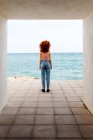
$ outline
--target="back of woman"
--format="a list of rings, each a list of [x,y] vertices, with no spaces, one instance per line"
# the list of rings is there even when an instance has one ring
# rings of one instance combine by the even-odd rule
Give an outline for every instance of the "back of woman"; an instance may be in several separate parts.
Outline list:
[[[47,41],[42,41],[40,44],[40,64],[41,74],[42,86],[42,90],[44,93],[47,85],[47,92],[50,92],[50,71],[52,67],[51,59],[51,55],[49,50],[50,48],[50,42],[46,40]]]
[[[40,52],[41,54],[41,59],[44,60],[50,60],[50,53],[48,52]]]

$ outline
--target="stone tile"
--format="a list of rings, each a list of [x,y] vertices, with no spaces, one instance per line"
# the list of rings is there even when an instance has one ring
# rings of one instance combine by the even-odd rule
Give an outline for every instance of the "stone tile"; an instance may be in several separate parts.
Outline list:
[[[79,125],[81,133],[82,134],[84,138],[92,138],[93,140],[93,125]]]
[[[87,140],[89,139],[85,139],[77,138],[79,139],[75,138],[66,139],[68,138],[65,139],[63,138],[59,139],[56,140]]]
[[[18,110],[18,108],[14,107],[6,107],[2,110],[1,114],[12,114],[10,115],[15,114],[13,115],[17,114]]]
[[[89,111],[85,108],[71,108],[71,109],[74,115],[75,114],[89,114]]]
[[[37,138],[35,139],[30,139],[33,140],[44,140],[41,138]],[[53,138],[52,139],[48,138],[50,139],[45,138],[45,140],[58,140]]]
[[[75,115],[76,120],[78,124],[93,124],[93,116],[89,114],[85,115]]]
[[[18,114],[27,114],[25,115],[30,114],[35,114],[35,108],[20,108]]]
[[[56,86],[55,88],[56,83],[55,85],[54,83],[54,87],[53,85],[51,89],[52,93],[52,94],[63,95],[64,91],[59,87]]]
[[[21,102],[25,99],[22,97],[18,98],[20,97],[17,98],[16,96],[16,98],[12,97],[7,100],[12,101],[14,101],[12,102],[19,101]]]
[[[66,101],[66,98],[64,97],[57,97],[52,99],[54,101]]]
[[[35,93],[31,94],[29,92],[26,96],[26,98],[38,98],[39,94],[33,94]],[[31,88],[31,90],[32,90],[32,89]]]
[[[39,101],[50,101],[48,102],[52,101],[51,97],[43,98],[45,97],[41,97],[40,96]]]
[[[0,124],[11,124],[14,119],[14,115],[0,115]]]
[[[22,103],[23,102],[16,101],[18,102],[14,101],[16,102],[12,101],[10,102],[8,102],[7,107],[20,107]]]
[[[63,102],[65,101],[61,102],[53,102],[53,106],[56,107],[69,107],[67,103],[68,102]]]
[[[20,138],[31,137],[32,127],[31,125],[13,125],[10,130],[9,135],[8,133],[8,137],[15,138],[19,137]]]
[[[22,87],[23,88],[19,87],[21,88],[17,90],[15,95],[23,95],[27,94],[28,90]]]
[[[67,100],[70,101],[81,101],[79,97],[67,97]]]
[[[30,138],[6,138],[8,139],[4,139],[7,140],[33,140]],[[1,139],[0,138],[0,140],[1,140]]]
[[[55,120],[56,124],[76,124],[75,120],[73,115],[55,115]]]
[[[71,89],[66,89],[68,88],[64,89],[63,88],[64,94],[74,94],[74,91]]]
[[[13,97],[20,97],[18,98],[22,97],[25,97],[25,95],[20,93],[21,94],[18,93],[13,95],[15,96]]]
[[[75,125],[58,125],[57,128],[57,134],[58,138],[70,138],[68,139],[73,138],[81,138],[81,135],[79,131],[77,126]]]
[[[41,101],[43,102],[38,102],[38,107],[53,107],[53,106],[52,102],[45,102]]]
[[[54,116],[52,115],[36,115],[35,122],[35,124],[54,124]]]
[[[54,108],[54,113],[57,114],[72,114],[71,110],[69,109],[71,108]]]
[[[72,94],[65,94],[65,97],[77,97],[78,95],[74,93]]]
[[[28,90],[27,94],[25,95],[35,95],[39,94],[39,89],[36,89],[36,85],[33,89],[31,86]],[[33,84],[33,83],[32,82],[32,84]]]
[[[87,139],[85,138],[81,140],[93,140],[93,139],[89,138],[91,139]]]
[[[14,124],[33,124],[34,122],[34,115],[17,115],[16,120],[15,118]]]
[[[61,98],[65,98],[65,95],[63,94],[55,94],[53,91],[52,97],[57,98],[55,97]]]
[[[42,139],[47,138],[55,138],[56,136],[55,126],[53,125],[35,125],[33,132],[33,137],[36,138],[36,137],[39,138],[44,138]]]
[[[0,137],[6,137],[9,129],[9,125],[0,125]]]
[[[26,97],[24,101],[35,101],[35,103],[38,99],[39,98],[31,97],[33,98],[29,97],[29,98]]]
[[[82,102],[75,102],[77,101],[73,102],[72,101],[68,102],[70,107],[79,107],[77,108],[81,107],[85,107],[84,106]]]
[[[36,114],[42,114],[40,115],[45,114],[54,114],[53,109],[54,108],[37,108],[36,110]]]
[[[31,101],[33,102],[28,101],[30,102],[23,102],[22,107],[36,107],[37,106],[37,102]]]
[[[52,96],[49,92],[49,94],[45,92],[45,93],[40,92],[40,93],[39,97],[42,98],[40,97],[44,98],[48,98]]]
[[[67,87],[63,86],[63,90],[66,91],[73,91],[71,87],[69,86],[70,87],[65,86]]]

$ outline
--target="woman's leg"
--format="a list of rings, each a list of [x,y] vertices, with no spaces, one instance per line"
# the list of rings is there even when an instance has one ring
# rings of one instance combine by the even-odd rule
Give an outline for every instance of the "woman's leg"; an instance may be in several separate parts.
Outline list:
[[[42,85],[42,89],[45,89],[45,69],[41,69],[41,75]]]
[[[46,69],[46,79],[47,89],[51,88],[50,87],[50,69]]]

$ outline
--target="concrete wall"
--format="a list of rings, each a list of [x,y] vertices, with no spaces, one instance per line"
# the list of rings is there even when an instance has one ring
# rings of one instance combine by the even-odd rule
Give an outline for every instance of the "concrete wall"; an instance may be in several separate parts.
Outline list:
[[[84,30],[84,91],[85,89],[84,96],[84,102],[85,104],[91,112],[93,115],[93,14],[89,15],[85,20],[84,18],[84,26],[83,24]],[[7,20],[0,16],[0,112],[6,104],[7,102]]]
[[[84,42],[83,40],[84,44],[84,103],[88,108],[93,115],[93,14],[90,15],[85,19],[84,20],[83,26],[84,30]]]
[[[7,102],[7,91],[6,93],[7,89],[7,22],[4,18],[0,16],[0,112],[6,104]]]

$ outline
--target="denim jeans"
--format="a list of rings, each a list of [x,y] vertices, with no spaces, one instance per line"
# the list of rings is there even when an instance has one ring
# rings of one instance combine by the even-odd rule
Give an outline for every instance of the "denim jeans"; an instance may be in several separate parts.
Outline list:
[[[50,87],[50,76],[51,66],[49,61],[47,60],[42,60],[41,63],[41,77],[42,85],[42,89],[45,89],[46,86],[44,85],[47,85],[47,89],[51,88]]]

